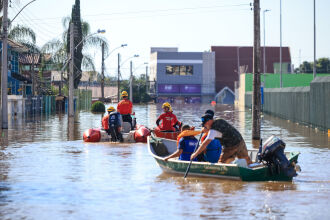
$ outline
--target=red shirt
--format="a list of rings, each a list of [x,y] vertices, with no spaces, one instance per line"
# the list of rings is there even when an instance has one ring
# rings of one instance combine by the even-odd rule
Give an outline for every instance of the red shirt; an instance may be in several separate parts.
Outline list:
[[[121,114],[123,115],[130,114],[132,113],[132,109],[133,105],[131,101],[129,100],[123,100],[119,102],[117,106],[117,111]]]
[[[108,125],[109,121],[109,114],[108,114],[102,118],[102,126],[105,130],[109,129],[109,123]]]
[[[162,121],[160,127],[161,130],[174,130],[173,125],[175,125],[178,121],[175,115],[172,112],[169,112],[161,114],[157,120],[161,120]]]

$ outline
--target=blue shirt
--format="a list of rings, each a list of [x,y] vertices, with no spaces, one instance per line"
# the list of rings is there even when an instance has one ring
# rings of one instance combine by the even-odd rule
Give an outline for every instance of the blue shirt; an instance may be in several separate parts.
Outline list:
[[[197,145],[198,141],[195,137],[191,136],[186,136],[188,137],[184,137],[179,140],[179,144],[178,149],[182,149],[183,151],[181,155],[179,156],[179,160],[191,161],[190,160],[191,154],[193,153]],[[196,158],[193,160],[196,161]]]

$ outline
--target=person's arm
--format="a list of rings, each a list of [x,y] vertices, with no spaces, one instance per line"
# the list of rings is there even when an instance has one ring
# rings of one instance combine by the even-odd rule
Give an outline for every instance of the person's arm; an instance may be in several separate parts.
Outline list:
[[[158,118],[156,122],[156,124],[159,128],[160,119]]]
[[[181,155],[183,151],[183,149],[177,149],[174,153],[164,158],[165,162],[166,161],[171,158],[177,157]]]
[[[191,156],[191,160],[192,160],[205,150],[208,145],[213,140],[208,139],[204,141],[195,152],[195,154],[194,152]]]
[[[163,115],[162,113],[158,118],[156,122],[156,123],[159,128],[159,124],[162,119]]]
[[[121,127],[122,125],[122,118],[121,114],[118,113],[117,116],[118,114],[118,126]]]
[[[211,129],[210,129],[208,134],[206,138],[201,145],[196,151],[196,152],[192,154],[191,158],[193,159],[202,152],[204,151],[210,142],[216,138],[220,138],[222,137],[222,133],[218,131]]]
[[[130,114],[133,115],[134,115],[133,112],[133,105],[131,101],[129,105],[130,109]]]

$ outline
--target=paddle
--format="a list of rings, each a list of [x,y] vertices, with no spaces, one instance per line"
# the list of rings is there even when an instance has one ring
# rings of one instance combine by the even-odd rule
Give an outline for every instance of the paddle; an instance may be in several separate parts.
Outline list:
[[[190,162],[185,173],[184,178],[186,178],[188,174],[192,163],[192,159],[190,159]],[[197,144],[194,150],[194,152],[198,149],[200,141],[203,135],[203,131],[200,136]]]

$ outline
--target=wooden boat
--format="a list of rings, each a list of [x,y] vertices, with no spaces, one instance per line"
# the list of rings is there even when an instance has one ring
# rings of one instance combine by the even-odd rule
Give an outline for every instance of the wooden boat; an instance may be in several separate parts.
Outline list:
[[[177,140],[177,137],[180,133],[180,131],[167,132],[163,131],[161,131],[158,127],[153,130],[153,135],[154,133],[156,137],[164,138],[173,140]]]
[[[211,163],[207,162],[193,162],[190,169],[189,176],[204,176],[218,178],[239,180],[246,181],[291,181],[293,177],[288,177],[281,171],[271,169],[266,165],[262,163],[255,163],[253,167],[242,167],[236,164]],[[164,172],[173,173],[179,173],[184,174],[190,162],[188,161],[182,161],[177,158],[172,158],[167,161],[164,160],[164,157],[171,154],[176,151],[177,148],[176,141],[150,136],[148,138],[148,148],[149,152],[154,158],[158,164]],[[297,162],[298,157],[300,153],[298,152],[285,152],[285,155],[291,163],[295,165]],[[249,154],[251,159],[255,158],[259,150],[249,150]]]

